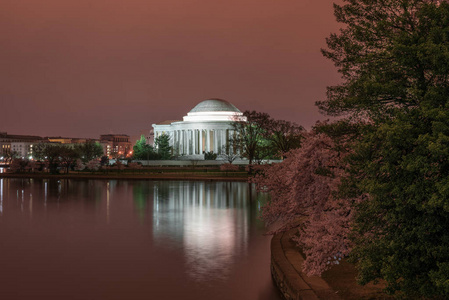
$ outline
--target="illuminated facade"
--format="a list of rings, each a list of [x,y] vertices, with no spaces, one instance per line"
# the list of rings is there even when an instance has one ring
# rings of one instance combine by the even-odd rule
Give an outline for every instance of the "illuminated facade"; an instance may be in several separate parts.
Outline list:
[[[33,146],[43,141],[41,137],[37,136],[21,135],[11,135],[4,132],[0,132],[0,157],[2,157],[14,154],[18,157],[22,157],[27,158],[33,155]]]
[[[204,158],[204,152],[212,152],[216,154],[223,154],[236,149],[231,149],[229,142],[236,133],[233,123],[237,121],[242,121],[246,122],[246,118],[241,111],[232,104],[227,101],[219,99],[209,99],[199,103],[189,112],[184,116],[182,121],[167,121],[157,124],[153,124],[155,141],[161,134],[166,134],[170,136],[170,144],[173,149],[174,156],[182,156],[187,158],[198,159]]]
[[[106,134],[100,136],[100,144],[103,146],[104,154],[110,157],[126,157],[132,155],[132,146],[130,141],[130,137],[128,135],[120,134]]]

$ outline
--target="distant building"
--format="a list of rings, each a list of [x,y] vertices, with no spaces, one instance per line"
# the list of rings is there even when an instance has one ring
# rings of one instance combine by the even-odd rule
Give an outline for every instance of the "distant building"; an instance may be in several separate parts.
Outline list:
[[[150,145],[153,145],[154,143],[154,129],[150,129],[148,136],[146,136],[146,143]]]
[[[33,149],[34,145],[43,141],[43,138],[38,136],[22,135],[15,135],[7,134],[7,132],[0,132],[0,158],[15,153],[19,157],[28,158],[33,155]]]
[[[154,129],[154,139],[163,134],[170,135],[170,144],[173,148],[173,154],[176,156],[182,156],[186,158],[197,159],[202,159],[205,152],[212,152],[218,154],[228,153],[233,150],[229,143],[235,133],[235,129],[233,123],[237,121],[242,121],[246,122],[246,118],[241,111],[232,104],[227,101],[220,99],[209,99],[199,103],[189,112],[184,116],[182,121],[178,120],[171,120],[152,125]]]
[[[88,141],[99,142],[99,140],[98,139],[80,138],[59,137],[45,137],[44,139],[51,143],[70,144],[80,144],[88,142]]]
[[[132,146],[130,141],[130,137],[128,135],[120,134],[105,134],[100,136],[100,142],[103,147],[104,154],[109,157],[126,157],[132,155]]]
[[[52,143],[69,144],[73,143],[72,142],[72,138],[62,137],[46,137],[47,140]]]

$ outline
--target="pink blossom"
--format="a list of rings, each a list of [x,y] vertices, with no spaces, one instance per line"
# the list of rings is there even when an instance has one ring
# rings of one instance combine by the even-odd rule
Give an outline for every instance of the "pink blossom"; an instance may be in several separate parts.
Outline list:
[[[89,170],[96,171],[99,169],[100,165],[100,161],[96,159],[89,161],[86,166]]]
[[[310,132],[305,135],[301,148],[292,150],[286,154],[287,158],[283,162],[267,168],[253,179],[259,189],[270,193],[272,200],[262,209],[262,218],[269,224],[280,224],[280,227],[272,232],[279,232],[294,227],[299,221],[298,234],[294,239],[304,252],[306,256],[304,271],[309,275],[319,275],[331,265],[338,262],[341,258],[347,255],[351,249],[351,243],[348,237],[349,236],[352,219],[351,203],[350,199],[338,199],[335,194],[345,173],[344,157],[348,154],[335,150],[334,141],[326,135]]]

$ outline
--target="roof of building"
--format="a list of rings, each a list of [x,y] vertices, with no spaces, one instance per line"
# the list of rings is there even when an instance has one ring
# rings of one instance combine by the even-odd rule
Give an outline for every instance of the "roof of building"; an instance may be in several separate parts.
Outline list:
[[[100,137],[104,136],[105,137],[116,137],[114,136],[123,137],[129,137],[129,135],[125,134],[101,134]]]
[[[201,102],[194,107],[190,112],[190,113],[201,112],[207,112],[224,111],[235,112],[239,112],[241,111],[228,101],[220,99],[209,99]]]
[[[167,120],[163,121],[155,124],[158,125],[170,125],[170,124],[175,122],[179,122],[182,120]]]
[[[1,134],[0,132],[0,138],[4,139],[21,140],[25,141],[34,140],[42,140],[42,137],[38,136],[24,135],[15,135],[7,134],[6,132],[2,132]]]

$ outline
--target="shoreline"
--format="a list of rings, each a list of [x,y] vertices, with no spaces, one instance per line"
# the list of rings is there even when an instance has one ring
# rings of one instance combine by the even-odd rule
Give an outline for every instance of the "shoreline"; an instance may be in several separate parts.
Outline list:
[[[249,176],[223,176],[203,174],[181,173],[174,174],[172,173],[142,174],[70,174],[53,174],[31,173],[24,173],[20,174],[10,173],[0,173],[0,178],[21,178],[54,179],[87,179],[110,180],[171,180],[182,181],[186,180],[199,181],[226,181],[245,182],[249,180]]]
[[[291,241],[291,237],[295,234],[296,229],[292,229],[288,231],[276,234],[272,237],[271,244],[271,271],[273,280],[284,299],[289,300],[303,299],[316,300],[324,299],[329,300],[339,300],[343,299],[332,289],[324,279],[317,276],[307,276],[302,271],[302,266],[304,259],[296,247]]]
[[[356,279],[357,272],[354,265],[344,260],[323,273],[321,277],[315,276],[308,276],[302,272],[302,266],[305,258],[296,244],[291,239],[297,229],[296,228],[273,235],[271,242],[271,271],[273,280],[278,289],[286,300],[306,299],[313,300],[339,300],[343,299],[354,300],[394,299],[395,298],[384,293],[385,285],[381,283],[375,284],[372,282],[362,286],[357,284]]]

